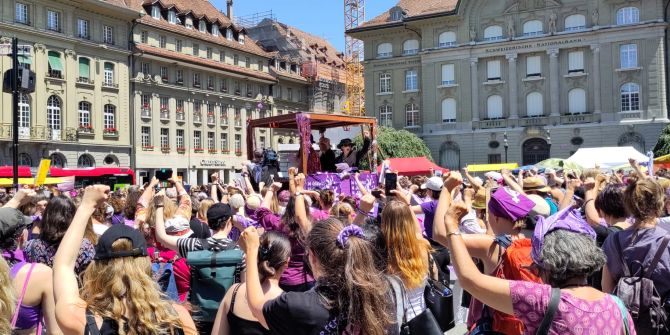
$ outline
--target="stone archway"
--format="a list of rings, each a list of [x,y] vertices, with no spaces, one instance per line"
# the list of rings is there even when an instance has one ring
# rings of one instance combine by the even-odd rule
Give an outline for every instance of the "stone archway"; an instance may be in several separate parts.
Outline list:
[[[522,165],[532,165],[544,160],[550,158],[550,146],[547,141],[541,138],[533,138],[524,142],[522,148]]]

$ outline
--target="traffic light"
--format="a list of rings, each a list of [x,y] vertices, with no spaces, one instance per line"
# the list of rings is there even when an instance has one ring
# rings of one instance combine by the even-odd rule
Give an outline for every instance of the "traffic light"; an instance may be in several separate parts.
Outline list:
[[[36,77],[35,72],[29,70],[24,68],[18,68],[18,78],[19,90],[25,93],[31,93],[35,91]],[[8,93],[12,93],[12,77],[15,73],[15,69],[12,69],[5,71],[4,75],[3,86],[3,91]]]

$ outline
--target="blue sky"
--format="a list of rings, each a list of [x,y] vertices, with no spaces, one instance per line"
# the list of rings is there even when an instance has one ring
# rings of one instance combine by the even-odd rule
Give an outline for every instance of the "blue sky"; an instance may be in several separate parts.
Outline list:
[[[326,39],[330,42],[340,51],[344,51],[344,19],[343,0],[234,0],[234,16],[245,16],[259,12],[272,10],[277,19],[282,22]],[[396,4],[398,0],[366,0],[366,20],[373,18]],[[225,12],[226,6],[226,0],[210,0],[216,7]]]

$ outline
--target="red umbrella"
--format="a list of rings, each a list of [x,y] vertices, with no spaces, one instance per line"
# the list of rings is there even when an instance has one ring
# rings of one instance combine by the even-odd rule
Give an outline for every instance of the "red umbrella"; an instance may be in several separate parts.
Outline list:
[[[431,161],[425,157],[411,157],[407,158],[389,158],[391,171],[398,171],[399,175],[406,176],[427,175],[431,175],[431,170],[436,171],[440,170],[444,173],[450,172],[449,170],[441,167]],[[382,165],[377,166],[377,172],[381,174]]]

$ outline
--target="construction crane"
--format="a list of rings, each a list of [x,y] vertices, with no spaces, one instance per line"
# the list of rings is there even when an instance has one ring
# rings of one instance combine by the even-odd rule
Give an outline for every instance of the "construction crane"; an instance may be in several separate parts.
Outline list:
[[[364,54],[364,46],[362,41],[345,35],[346,42],[345,51],[346,73],[346,100],[343,107],[343,112],[348,115],[361,116],[365,114],[364,105],[364,91],[363,68],[362,62]],[[349,30],[357,27],[364,23],[365,19],[365,0],[344,0],[344,14],[345,32]]]

